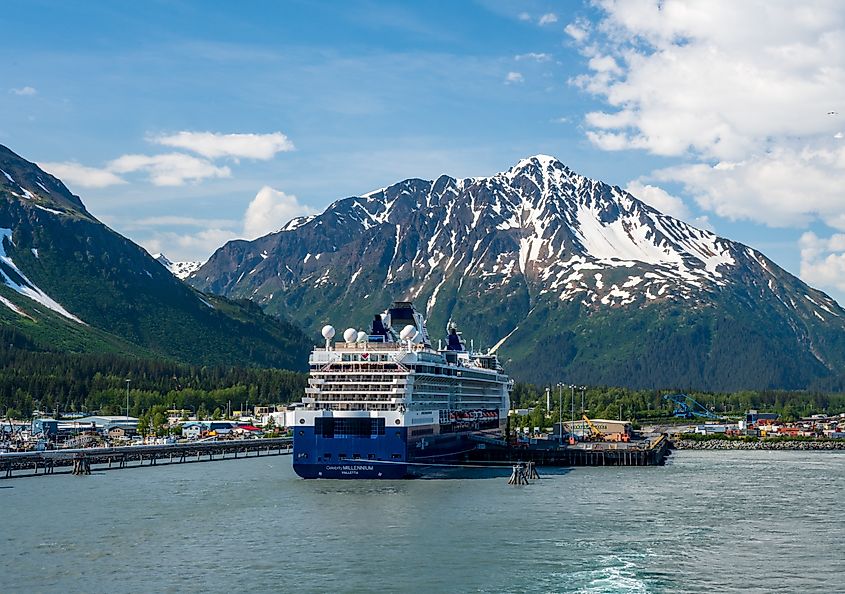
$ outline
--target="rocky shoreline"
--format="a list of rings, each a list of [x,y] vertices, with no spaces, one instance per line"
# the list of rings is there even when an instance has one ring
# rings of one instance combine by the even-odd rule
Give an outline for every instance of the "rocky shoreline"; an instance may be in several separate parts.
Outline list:
[[[845,440],[829,440],[807,441],[799,440],[791,441],[773,440],[747,441],[717,439],[700,441],[696,440],[679,439],[672,441],[672,448],[680,450],[794,450],[798,451],[829,450],[845,450]]]

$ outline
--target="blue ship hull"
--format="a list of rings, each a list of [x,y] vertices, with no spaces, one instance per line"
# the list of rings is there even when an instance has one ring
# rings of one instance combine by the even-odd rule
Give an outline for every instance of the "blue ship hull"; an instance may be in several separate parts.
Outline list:
[[[299,427],[294,431],[293,469],[302,478],[354,479],[397,479],[447,475],[455,469],[456,465],[466,460],[466,455],[478,446],[471,438],[474,431],[463,431],[436,435],[433,426],[409,428],[402,427],[387,429],[384,435],[364,437],[327,438],[315,433],[314,427]]]

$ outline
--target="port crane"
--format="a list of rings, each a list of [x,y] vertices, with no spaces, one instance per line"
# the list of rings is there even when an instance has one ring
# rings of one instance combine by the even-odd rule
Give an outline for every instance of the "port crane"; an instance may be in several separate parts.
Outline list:
[[[663,400],[671,401],[674,405],[673,416],[679,418],[691,419],[697,417],[716,419],[721,418],[715,414],[690,396],[686,394],[678,393],[680,394],[668,394],[663,396]]]
[[[584,413],[581,418],[587,423],[590,430],[590,436],[595,439],[600,440],[604,439],[606,437]]]

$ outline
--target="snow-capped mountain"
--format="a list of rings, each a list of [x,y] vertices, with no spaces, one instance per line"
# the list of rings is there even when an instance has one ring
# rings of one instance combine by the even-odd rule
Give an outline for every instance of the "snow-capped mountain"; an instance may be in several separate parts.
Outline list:
[[[160,263],[175,276],[180,279],[184,279],[194,272],[204,263],[200,261],[190,261],[172,262],[163,253],[157,253],[152,255],[153,258]]]
[[[115,352],[146,357],[161,357],[201,364],[282,366],[291,369],[304,369],[309,341],[298,328],[285,321],[269,317],[252,304],[236,304],[222,298],[205,295],[181,282],[153,259],[145,250],[98,221],[60,180],[0,145],[0,329],[11,342],[38,351],[65,350],[73,352]]]
[[[219,250],[187,281],[203,290],[253,299],[271,312],[284,312],[312,331],[324,323],[362,325],[393,299],[410,299],[425,310],[434,330],[455,317],[477,346],[496,347],[521,378],[648,386],[671,385],[702,387],[795,387],[831,372],[844,360],[845,312],[832,299],[790,275],[758,251],[660,213],[619,188],[577,174],[552,157],[538,155],[521,161],[507,171],[488,177],[456,179],[444,175],[433,181],[411,179],[364,195],[338,200],[320,215],[292,220],[279,232],[251,241],[232,241]]]

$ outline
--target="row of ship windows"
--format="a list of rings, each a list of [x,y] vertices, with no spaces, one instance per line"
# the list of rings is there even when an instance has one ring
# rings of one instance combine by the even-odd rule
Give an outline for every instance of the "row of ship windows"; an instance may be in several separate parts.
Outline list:
[[[359,374],[361,375],[339,375],[324,373],[313,373],[310,378],[334,382],[368,382],[391,383],[395,381],[400,381],[406,379],[408,375]]]
[[[342,370],[351,369],[357,371],[379,372],[384,371],[395,371],[399,370],[399,366],[395,363],[376,363],[352,361],[336,361],[329,364],[331,370]],[[325,363],[320,364],[313,364],[309,366],[312,371],[319,371],[326,367]]]
[[[360,411],[364,410],[383,411],[392,411],[397,410],[397,404],[370,403],[365,402],[357,403],[348,403],[344,402],[340,403],[327,403],[320,402],[318,408],[327,410],[346,411]]]
[[[343,353],[341,357],[341,362],[384,362],[391,361],[392,359],[391,355],[384,353],[363,353],[359,354]]]

